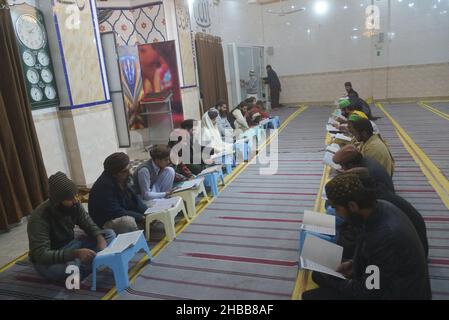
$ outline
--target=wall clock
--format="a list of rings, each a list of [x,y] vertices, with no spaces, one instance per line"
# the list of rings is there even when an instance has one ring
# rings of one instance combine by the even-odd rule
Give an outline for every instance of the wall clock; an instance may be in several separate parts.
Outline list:
[[[50,52],[48,43],[48,39],[43,16],[40,10],[27,4],[13,5],[10,10],[22,64],[23,72],[28,94],[29,100],[33,109],[55,106],[59,105],[59,101]]]

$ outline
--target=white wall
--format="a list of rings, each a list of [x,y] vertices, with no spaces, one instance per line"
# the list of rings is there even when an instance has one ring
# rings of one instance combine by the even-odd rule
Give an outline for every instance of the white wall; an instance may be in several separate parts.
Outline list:
[[[208,32],[222,37],[224,45],[233,42],[243,44],[273,46],[274,56],[265,55],[267,63],[271,63],[280,77],[285,89],[280,97],[282,102],[315,101],[330,101],[343,94],[342,83],[348,80],[353,81],[363,96],[374,96],[382,99],[387,98],[442,96],[448,96],[449,50],[449,0],[438,0],[414,1],[414,7],[407,6],[412,1],[403,1],[391,0],[390,11],[388,6],[389,0],[374,0],[380,11],[380,32],[384,34],[384,42],[380,41],[379,36],[367,37],[365,33],[366,7],[371,4],[371,0],[326,0],[330,6],[327,14],[320,16],[315,13],[314,8],[315,0],[297,0],[261,6],[248,4],[246,0],[221,0],[219,6],[210,5],[211,27]],[[282,8],[289,9],[293,4],[296,8],[305,7],[305,11],[282,16],[270,13],[269,10],[278,11]],[[229,82],[226,47],[224,48],[227,78]]]
[[[300,7],[306,7],[306,11],[281,17],[268,13],[269,9],[278,10],[282,5],[276,4],[264,6],[263,15],[265,44],[274,46],[275,52],[271,62],[280,75],[288,75],[362,69],[378,67],[436,63],[449,61],[449,14],[439,14],[444,10],[449,10],[449,1],[442,0],[439,9],[432,9],[433,4],[438,0],[415,1],[415,6],[411,8],[408,5],[409,1],[391,1],[391,19],[388,18],[388,0],[375,0],[380,9],[381,32],[385,32],[385,41],[379,57],[374,46],[377,42],[377,37],[371,38],[363,36],[365,25],[365,9],[371,2],[370,0],[354,1],[336,0],[332,1],[328,0],[330,6],[327,15],[317,16],[313,9],[314,0],[300,0],[298,1],[286,1],[282,6],[294,5]],[[394,33],[388,51],[388,39],[387,34],[389,30]],[[351,36],[358,36],[358,39],[352,39]],[[353,32],[354,27],[359,30]],[[342,8],[347,5],[347,9]],[[389,20],[391,24],[389,29]]]

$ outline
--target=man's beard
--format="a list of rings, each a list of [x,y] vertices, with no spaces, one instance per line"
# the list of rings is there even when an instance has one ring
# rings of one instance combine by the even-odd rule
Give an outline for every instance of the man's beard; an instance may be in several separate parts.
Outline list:
[[[72,217],[76,215],[79,210],[80,203],[77,202],[77,203],[73,205],[70,207],[65,206],[62,204],[60,204],[58,208],[60,212],[61,212],[63,216],[70,216]]]
[[[219,111],[220,117],[223,118],[227,117],[227,111]]]
[[[350,223],[355,226],[362,227],[364,223],[364,221],[360,215],[350,212],[349,216],[347,220]]]

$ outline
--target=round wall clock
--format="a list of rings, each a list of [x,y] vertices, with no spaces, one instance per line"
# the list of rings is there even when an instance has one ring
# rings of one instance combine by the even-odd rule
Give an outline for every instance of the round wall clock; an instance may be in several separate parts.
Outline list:
[[[39,51],[38,56],[37,55],[39,63],[43,66],[48,66],[50,62],[50,59],[48,55],[45,51]]]
[[[38,87],[37,86],[33,86],[31,89],[30,94],[31,92],[31,98],[35,101],[40,101],[42,100],[43,96],[42,90]]]
[[[55,89],[51,86],[46,86],[44,90],[45,94],[45,96],[49,99],[54,99],[56,97],[56,93]]]
[[[49,42],[46,31],[44,17],[40,10],[25,3],[10,6],[10,11],[17,40],[17,44],[22,62],[23,77],[27,88],[28,96],[32,109],[55,106],[59,104],[59,100],[56,87],[56,78],[54,72],[50,51]]]
[[[41,73],[41,76],[45,83],[51,83],[53,79],[53,75],[52,73],[49,69],[45,68],[44,68]]]
[[[28,69],[26,75],[29,82],[33,84],[37,84],[39,81],[39,75],[37,71],[33,69]]]
[[[31,15],[27,14],[22,14],[17,20],[15,25],[16,29],[17,35],[22,44],[31,49],[36,50],[41,49],[45,45],[46,41],[45,29],[41,23],[36,18]]]
[[[36,59],[32,52],[27,50],[23,53],[22,57],[25,64],[30,67],[34,66],[36,62]]]

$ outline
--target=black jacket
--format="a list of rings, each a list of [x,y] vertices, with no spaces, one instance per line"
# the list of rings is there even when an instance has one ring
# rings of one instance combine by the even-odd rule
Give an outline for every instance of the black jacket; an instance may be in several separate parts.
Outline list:
[[[329,276],[322,277],[318,285],[329,287],[340,292],[342,296],[354,299],[431,299],[431,294],[427,263],[423,247],[414,227],[407,217],[397,207],[383,200],[379,200],[376,209],[365,223],[359,238],[353,261],[353,274],[351,279],[344,280]],[[366,286],[366,281],[371,274],[366,273],[367,266],[378,266],[380,277],[380,288],[369,290]]]
[[[420,213],[416,209],[415,207],[406,200],[400,196],[388,190],[384,189],[377,189],[376,191],[378,199],[381,199],[389,202],[394,205],[402,211],[409,219],[415,228],[423,246],[426,258],[427,258],[428,254],[428,243],[426,227],[424,220]]]
[[[137,222],[145,220],[143,214],[147,208],[135,193],[131,187],[127,187],[125,191],[121,190],[113,177],[105,172],[104,171],[94,184],[90,192],[88,205],[89,213],[95,223],[99,226],[103,226],[108,221],[125,216],[130,216],[135,218]]]
[[[281,91],[281,84],[276,72],[273,70],[271,69],[267,71],[267,82],[270,88],[270,90],[277,90]]]

